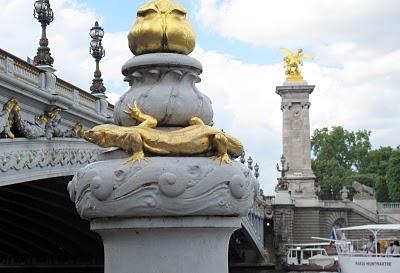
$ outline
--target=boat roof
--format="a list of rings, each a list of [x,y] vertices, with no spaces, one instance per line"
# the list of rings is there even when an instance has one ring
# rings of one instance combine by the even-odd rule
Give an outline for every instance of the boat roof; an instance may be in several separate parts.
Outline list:
[[[306,243],[290,244],[286,244],[287,247],[299,247],[316,246],[326,246],[331,244],[326,242],[322,242],[318,243],[318,242],[316,243]]]
[[[400,224],[378,224],[376,225],[366,225],[350,227],[344,228],[340,228],[336,230],[342,231],[361,230],[377,231],[390,230],[400,230]]]

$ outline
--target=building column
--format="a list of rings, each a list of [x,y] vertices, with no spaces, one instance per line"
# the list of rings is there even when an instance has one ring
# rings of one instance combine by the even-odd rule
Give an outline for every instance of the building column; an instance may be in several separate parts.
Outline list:
[[[283,154],[289,167],[285,178],[288,185],[288,189],[293,199],[297,199],[301,198],[312,199],[316,199],[315,186],[315,176],[311,168],[311,147],[310,132],[309,109],[311,105],[309,101],[309,96],[313,91],[315,86],[303,83],[286,84],[282,86],[277,86],[276,93],[281,96],[282,100],[281,108],[283,113],[282,137],[283,141]]]

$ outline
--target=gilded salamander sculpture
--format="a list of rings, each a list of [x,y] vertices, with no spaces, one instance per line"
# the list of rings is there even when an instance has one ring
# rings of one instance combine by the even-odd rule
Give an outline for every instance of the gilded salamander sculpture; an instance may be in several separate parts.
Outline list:
[[[126,127],[109,124],[99,125],[90,130],[85,132],[84,136],[86,140],[105,148],[112,147],[118,147],[128,153],[133,154],[126,161],[132,163],[145,158],[144,152],[160,155],[196,155],[211,152],[216,152],[215,160],[226,163],[231,163],[231,157],[235,158],[240,156],[243,152],[243,145],[238,139],[210,126],[205,125],[201,119],[194,117],[189,120],[189,126],[182,129],[171,131],[164,131],[155,129],[157,125],[157,121],[154,117],[144,114],[135,103],[129,106],[129,111],[124,112],[141,123],[138,126]]]

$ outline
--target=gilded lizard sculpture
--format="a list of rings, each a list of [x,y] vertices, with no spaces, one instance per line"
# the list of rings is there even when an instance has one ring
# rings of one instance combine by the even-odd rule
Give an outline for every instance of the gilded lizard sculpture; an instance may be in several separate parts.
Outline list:
[[[205,125],[200,118],[194,117],[189,120],[189,126],[182,129],[171,131],[164,131],[155,129],[157,125],[157,120],[153,117],[144,113],[140,110],[135,102],[133,105],[128,106],[129,110],[124,112],[141,123],[137,126],[127,127],[110,124],[99,125],[90,130],[85,132],[85,139],[102,147],[118,147],[128,153],[132,154],[126,161],[132,163],[145,158],[144,152],[152,153],[158,155],[195,155],[210,152],[216,152],[215,160],[226,163],[231,163],[231,157],[235,158],[240,156],[243,152],[243,145],[238,139],[210,126]]]

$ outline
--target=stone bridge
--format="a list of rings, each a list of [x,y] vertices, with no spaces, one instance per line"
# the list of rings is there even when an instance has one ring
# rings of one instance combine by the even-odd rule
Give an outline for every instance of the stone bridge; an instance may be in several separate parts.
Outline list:
[[[42,272],[47,268],[58,268],[58,272],[71,272],[84,268],[86,272],[101,272],[103,267],[103,258],[102,245],[98,235],[90,231],[89,224],[77,216],[75,209],[67,194],[67,184],[76,171],[95,160],[105,150],[83,140],[79,134],[79,123],[84,130],[99,124],[112,122],[113,106],[102,97],[95,96],[57,77],[53,70],[45,67],[36,67],[13,55],[0,49],[0,110],[5,110],[0,113],[0,237],[0,269],[18,272]],[[266,203],[260,193],[257,198],[257,204],[243,220],[242,229],[237,231],[231,239],[230,248],[232,268],[250,259],[253,263],[265,263],[264,238],[264,223]],[[7,102],[16,100],[20,109],[3,107]],[[10,138],[10,131],[16,138]],[[60,112],[55,111],[59,107]]]

